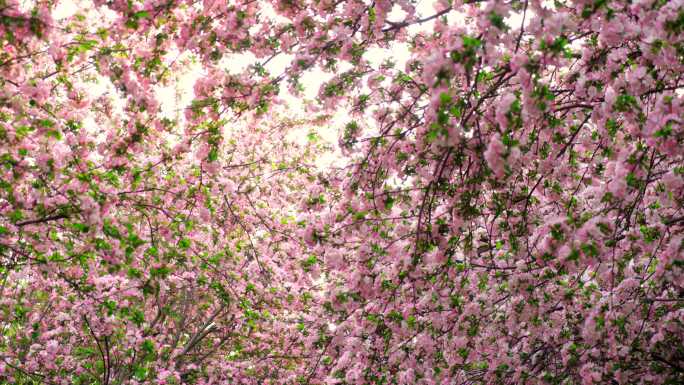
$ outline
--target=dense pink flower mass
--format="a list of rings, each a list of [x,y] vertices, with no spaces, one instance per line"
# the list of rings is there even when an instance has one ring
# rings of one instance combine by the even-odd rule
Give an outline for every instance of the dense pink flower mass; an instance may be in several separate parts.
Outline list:
[[[60,0],[0,1],[0,384],[198,384],[564,384],[682,384],[684,375],[684,0],[505,0],[443,0],[426,7],[411,0],[163,1],[77,0],[72,14],[62,12]],[[169,90],[181,88],[182,73],[193,72],[190,103],[168,113]],[[304,78],[314,70],[328,74],[314,103],[303,102]],[[331,116],[343,116],[337,153],[315,134],[338,124]],[[286,92],[300,98],[308,113],[300,118],[284,104]],[[338,156],[336,166],[319,166],[321,157]],[[409,50],[408,61],[393,56],[398,46]],[[278,71],[268,64],[283,59],[286,65]],[[244,70],[235,58],[252,58]]]

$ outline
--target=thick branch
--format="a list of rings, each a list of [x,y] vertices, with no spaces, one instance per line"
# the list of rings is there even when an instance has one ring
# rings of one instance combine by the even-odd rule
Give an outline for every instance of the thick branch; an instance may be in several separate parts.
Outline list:
[[[33,224],[38,224],[63,219],[67,219],[68,215],[64,213],[60,213],[55,215],[42,218],[35,219],[19,222],[15,226],[21,227]]]

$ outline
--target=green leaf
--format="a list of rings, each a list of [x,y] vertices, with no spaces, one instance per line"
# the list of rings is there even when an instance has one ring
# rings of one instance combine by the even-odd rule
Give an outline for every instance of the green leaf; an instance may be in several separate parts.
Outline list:
[[[145,320],[144,313],[140,310],[135,308],[132,312],[131,319],[137,326],[141,326],[144,322]]]
[[[654,133],[654,137],[659,138],[665,138],[669,137],[672,133],[673,132],[672,127],[672,123],[668,122],[664,127],[658,130]]]
[[[82,233],[87,233],[89,230],[89,226],[85,224],[81,223],[74,223],[71,225],[74,230],[75,230]]]
[[[104,223],[102,229],[104,234],[108,236],[113,238],[120,239],[121,237],[120,233],[117,228],[107,223]]]
[[[37,122],[39,126],[46,128],[50,128],[54,126],[55,124],[52,120],[48,119],[39,119]]]
[[[188,249],[191,245],[191,241],[187,238],[182,238],[182,239],[178,241],[178,247],[182,249]]]
[[[138,11],[133,14],[132,17],[136,19],[146,18],[150,16],[149,11]]]
[[[492,25],[502,31],[507,31],[509,28],[504,21],[504,17],[493,11],[489,14],[488,18]]]
[[[146,379],[148,374],[148,370],[145,366],[136,365],[134,368],[134,377],[139,380],[142,381]]]

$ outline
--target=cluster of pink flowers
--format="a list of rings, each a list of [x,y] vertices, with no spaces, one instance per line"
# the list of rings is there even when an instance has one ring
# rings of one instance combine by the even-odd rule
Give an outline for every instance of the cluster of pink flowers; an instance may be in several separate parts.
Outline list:
[[[412,384],[682,384],[684,298],[684,1],[547,1],[535,0],[439,1],[429,14],[405,0],[291,1],[81,1],[74,15],[55,17],[56,3],[5,1],[0,6],[0,333],[0,384]],[[173,86],[192,65],[201,69],[192,86],[192,101],[172,116],[164,110],[158,85]],[[303,117],[286,109],[282,92],[301,97],[302,80],[311,69],[330,73]],[[331,153],[315,131],[341,125],[330,116],[343,116],[336,167],[317,168],[317,157]],[[393,62],[391,47],[407,47],[411,56],[403,64]],[[251,58],[257,62],[238,72],[228,57]],[[290,60],[281,73],[270,73],[268,64],[277,57]],[[304,127],[311,132],[304,144],[292,139]],[[389,59],[379,64],[369,56],[384,51]]]

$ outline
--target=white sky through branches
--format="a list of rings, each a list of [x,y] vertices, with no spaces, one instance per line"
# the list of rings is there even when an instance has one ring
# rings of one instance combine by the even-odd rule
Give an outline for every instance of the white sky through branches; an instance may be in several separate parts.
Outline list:
[[[195,82],[202,74],[201,64],[195,63],[187,53],[168,52],[167,64],[177,60],[187,60],[189,64],[184,73],[174,74],[175,79],[165,86],[160,85],[156,87],[156,94],[161,107],[161,113],[170,119],[183,120],[182,110],[190,104],[194,97],[193,86]],[[306,105],[315,102],[321,85],[333,75],[317,67],[304,74],[300,80],[304,88],[301,96],[294,96],[283,86],[281,90],[281,97],[286,105],[279,107],[290,116],[307,116]],[[374,68],[378,68],[385,60],[391,59],[395,64],[396,68],[403,69],[410,56],[408,44],[393,43],[388,49],[378,48],[370,48],[364,57]],[[348,121],[348,116],[344,108],[340,108],[337,114],[330,119],[327,126],[314,128],[318,137],[335,148],[340,130]],[[222,61],[224,69],[233,74],[238,74],[259,61],[250,53],[225,55]],[[62,19],[73,15],[86,8],[79,6],[83,0],[61,0],[52,13],[55,19]],[[292,55],[281,54],[273,58],[265,67],[274,77],[284,72],[293,59]],[[441,7],[437,2],[428,0],[416,2],[416,13],[419,18],[429,17],[435,13],[435,8]],[[118,93],[108,79],[102,77],[90,88],[95,97],[106,93]],[[341,157],[338,151],[326,153],[317,160],[317,166],[323,168],[332,165]],[[432,30],[435,22],[431,20],[425,23],[408,26],[409,34]],[[291,138],[297,141],[306,141],[312,128],[305,127]],[[402,20],[406,15],[397,4],[389,16],[390,20]],[[506,22],[512,26],[519,25],[523,15],[519,13],[509,16]],[[104,7],[100,7],[99,11],[103,17],[114,17],[113,13]],[[450,21],[458,23],[463,20],[464,15],[450,14]],[[269,17],[277,17],[270,7],[262,7],[262,11]],[[23,6],[31,7],[34,1],[25,0]],[[340,63],[339,68],[343,70],[348,63]]]

